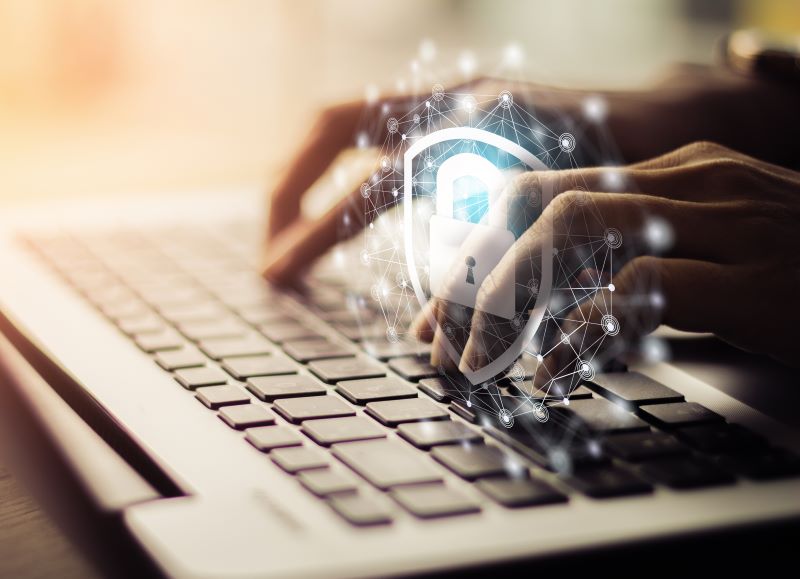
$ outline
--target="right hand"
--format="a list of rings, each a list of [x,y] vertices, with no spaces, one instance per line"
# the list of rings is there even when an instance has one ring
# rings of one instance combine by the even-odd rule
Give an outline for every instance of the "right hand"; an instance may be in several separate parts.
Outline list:
[[[714,140],[748,154],[779,164],[787,164],[786,155],[794,155],[793,149],[782,146],[783,141],[771,138],[772,132],[764,127],[784,127],[789,135],[794,128],[785,111],[795,109],[794,95],[775,86],[699,67],[681,67],[648,89],[636,92],[610,92],[602,94],[608,104],[608,115],[603,126],[612,135],[623,161],[630,163],[653,157],[696,140]],[[385,128],[385,116],[379,106],[357,101],[327,108],[319,114],[310,133],[290,161],[283,177],[269,196],[270,207],[263,272],[267,279],[278,284],[291,284],[322,253],[342,239],[341,225],[344,214],[350,213],[351,221],[358,224],[364,216],[351,209],[361,207],[360,192],[356,189],[317,220],[305,220],[301,214],[301,201],[304,194],[325,172],[340,153],[354,145],[354,138],[360,126]],[[564,118],[580,118],[583,98],[589,93],[516,83],[520,93],[514,96],[518,103],[526,101],[535,106],[536,116],[548,125]],[[482,79],[448,90],[481,94],[497,94],[510,85],[502,81]],[[388,105],[391,115],[400,117],[411,104],[419,104],[420,95],[406,95],[382,100],[381,105]],[[376,207],[388,208],[395,202],[392,198],[375,202]],[[764,103],[758,115],[752,116],[752,102]],[[758,131],[747,125],[752,117],[758,121]],[[379,134],[376,142],[383,143],[383,136]],[[354,226],[349,234],[358,232]]]

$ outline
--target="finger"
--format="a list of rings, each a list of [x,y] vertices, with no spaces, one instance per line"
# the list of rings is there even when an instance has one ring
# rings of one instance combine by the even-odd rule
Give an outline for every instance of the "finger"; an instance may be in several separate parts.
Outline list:
[[[363,229],[367,213],[371,216],[387,210],[396,203],[396,199],[389,193],[377,188],[367,202],[362,197],[360,190],[356,189],[338,202],[318,219],[311,220],[299,219],[289,226],[272,243],[263,263],[262,272],[267,279],[279,285],[290,283],[318,257],[338,242],[347,240]],[[366,202],[371,203],[366,212],[364,206]]]
[[[426,303],[420,312],[416,315],[409,328],[409,332],[419,340],[427,343],[431,343],[433,339],[436,327],[435,318],[435,297]],[[435,322],[431,323],[432,319]]]
[[[730,323],[731,312],[736,310],[736,300],[731,289],[737,286],[737,267],[695,260],[662,258],[642,255],[628,263],[614,280],[615,292],[604,290],[572,310],[560,324],[561,331],[569,337],[568,341],[562,341],[549,352],[543,352],[544,359],[543,370],[537,378],[537,386],[541,387],[553,382],[568,381],[573,388],[582,380],[581,373],[576,365],[579,360],[588,361],[597,372],[616,358],[636,355],[642,339],[662,323],[684,331],[721,333]]]
[[[301,148],[294,156],[287,169],[269,198],[269,215],[267,233],[267,240],[272,240],[299,217],[303,195],[324,173],[341,150],[347,147],[354,135],[360,112],[363,108],[363,103],[348,103],[331,109],[322,114],[312,130],[311,134]]]
[[[532,280],[541,281],[541,259],[550,259],[546,253],[554,235],[560,249],[557,274],[573,292],[573,296],[599,291],[608,286],[607,280],[601,280],[596,272],[609,268],[611,263],[620,265],[634,257],[668,250],[668,254],[693,259],[740,259],[742,253],[753,252],[743,240],[731,238],[729,231],[740,210],[737,204],[716,206],[629,194],[592,194],[592,203],[580,205],[571,199],[570,193],[556,199],[537,223],[519,238],[481,285],[471,332],[462,357],[462,369],[475,369],[491,361],[495,349],[512,344],[524,324],[512,326],[502,324],[484,312],[497,311],[501,301],[506,299],[508,287],[527,288]],[[524,297],[515,304],[516,311],[527,312],[536,302],[524,302]],[[654,218],[668,231],[655,234],[648,231]],[[625,254],[614,251],[624,238],[629,241]],[[586,271],[596,271],[591,285],[584,287]],[[617,229],[613,244],[606,233],[610,225]]]
[[[597,167],[556,171],[533,171],[525,173],[513,181],[509,189],[516,196],[522,196],[538,200],[554,199],[560,194],[569,190],[602,192],[638,192],[644,195],[699,202],[721,201],[750,198],[752,193],[747,187],[741,187],[743,162],[735,159],[703,159],[672,166],[673,157],[664,156],[639,165],[620,167]],[[751,171],[760,175],[778,177],[765,169],[749,165]]]
[[[563,263],[573,261],[577,267],[597,267],[598,261],[606,256],[609,249],[624,247],[625,251],[615,253],[615,259],[623,259],[645,254],[654,254],[727,263],[737,263],[757,258],[760,250],[750,240],[749,231],[757,226],[752,219],[753,208],[749,202],[736,200],[716,203],[699,203],[638,194],[620,193],[592,193],[569,191],[556,198],[545,210],[541,217],[516,241],[514,254],[519,262],[518,273],[524,275],[531,256],[538,256],[549,242],[548,236],[552,236],[555,245],[562,254],[558,260]],[[517,278],[516,283],[527,283]]]

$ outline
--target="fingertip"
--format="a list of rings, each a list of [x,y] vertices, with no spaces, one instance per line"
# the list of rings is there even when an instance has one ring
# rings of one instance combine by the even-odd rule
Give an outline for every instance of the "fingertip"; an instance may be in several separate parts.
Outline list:
[[[418,340],[428,343],[432,342],[434,336],[435,326],[429,322],[433,315],[433,306],[428,302],[419,313],[418,312],[411,324],[410,331]]]

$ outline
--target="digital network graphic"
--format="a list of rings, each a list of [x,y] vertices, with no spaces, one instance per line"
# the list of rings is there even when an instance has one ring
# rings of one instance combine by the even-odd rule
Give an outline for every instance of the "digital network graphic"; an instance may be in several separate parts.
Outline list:
[[[359,265],[369,271],[372,307],[378,311],[383,336],[390,344],[407,345],[415,343],[408,327],[430,301],[437,307],[426,312],[454,366],[462,365],[459,373],[440,364],[437,379],[461,408],[479,410],[482,419],[509,428],[522,422],[534,428],[556,418],[555,408],[569,404],[571,395],[582,381],[591,380],[603,362],[597,354],[620,332],[620,323],[614,313],[614,256],[626,243],[619,231],[603,223],[590,194],[573,195],[572,222],[542,235],[525,237],[557,192],[548,190],[547,180],[529,177],[552,169],[577,168],[581,136],[567,130],[554,130],[536,117],[535,102],[508,89],[487,93],[478,86],[450,92],[437,83],[418,102],[383,105],[381,122],[363,128],[358,140],[379,146],[375,173],[360,187],[365,225]],[[468,342],[471,361],[477,354],[479,368],[461,362]],[[588,314],[577,320],[567,318],[579,308]],[[567,188],[587,191],[586,183],[574,182]],[[505,277],[497,275],[500,262],[507,264]],[[375,338],[375,323],[364,328]]]

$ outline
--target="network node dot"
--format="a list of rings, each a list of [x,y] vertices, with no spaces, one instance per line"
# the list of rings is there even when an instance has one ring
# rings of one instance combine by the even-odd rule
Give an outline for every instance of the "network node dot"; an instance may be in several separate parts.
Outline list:
[[[521,364],[515,362],[512,367],[508,374],[511,380],[515,382],[522,382],[526,379],[525,371]]]
[[[476,110],[477,106],[477,102],[473,96],[469,95],[462,99],[461,103],[464,110],[471,114]]]
[[[601,317],[601,325],[603,330],[607,335],[612,336],[617,335],[620,330],[619,321],[612,315],[608,314]]]
[[[514,418],[512,414],[509,410],[505,409],[501,409],[498,415],[500,422],[504,427],[509,428],[513,426],[514,422]]]
[[[612,283],[611,282],[608,286],[608,290],[611,292],[614,292],[615,290],[616,289],[614,284]]]
[[[576,144],[575,137],[570,133],[562,133],[558,139],[559,146],[562,151],[566,153],[572,152],[575,148]]]
[[[391,117],[387,120],[387,124],[386,124],[388,132],[391,134],[397,133],[399,127],[399,123],[397,119],[395,117]]]
[[[503,90],[498,96],[498,101],[500,106],[505,109],[510,109],[513,105],[513,96],[511,92],[507,90]]]
[[[386,334],[387,340],[391,343],[395,343],[399,342],[399,337],[397,329],[393,326],[387,327]]]
[[[595,372],[594,368],[591,363],[581,359],[578,359],[576,366],[576,370],[581,379],[585,381],[591,381],[595,376]]]
[[[612,249],[618,249],[622,244],[622,234],[618,229],[614,228],[607,228],[604,233],[604,240],[608,247]]]
[[[432,98],[437,102],[441,102],[444,98],[444,87],[439,83],[433,85],[432,90]]]
[[[538,422],[543,423],[547,422],[549,418],[549,411],[546,406],[542,403],[535,403],[533,406],[532,413],[534,417]]]

